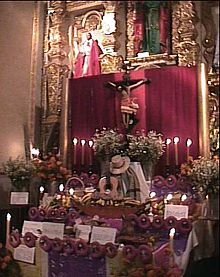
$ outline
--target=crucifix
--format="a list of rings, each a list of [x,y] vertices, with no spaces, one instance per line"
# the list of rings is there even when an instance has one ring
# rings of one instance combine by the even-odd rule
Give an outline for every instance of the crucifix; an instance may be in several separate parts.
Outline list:
[[[131,97],[131,90],[136,88],[144,84],[149,84],[152,82],[148,79],[136,80],[130,80],[130,76],[128,68],[127,63],[124,64],[125,71],[126,70],[122,81],[118,82],[109,82],[105,85],[108,87],[112,87],[116,89],[116,91],[122,94],[121,105],[121,111],[122,115],[123,123],[124,124],[126,129],[126,133],[130,133],[132,129],[138,122],[138,121],[135,117],[136,114],[139,107],[139,105],[133,101],[135,100],[135,99]]]

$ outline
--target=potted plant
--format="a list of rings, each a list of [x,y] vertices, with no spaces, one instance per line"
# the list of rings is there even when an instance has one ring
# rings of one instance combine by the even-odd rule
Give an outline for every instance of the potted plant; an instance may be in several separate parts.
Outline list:
[[[14,159],[10,156],[9,160],[3,163],[2,164],[3,173],[9,177],[11,181],[13,188],[13,190],[20,191],[28,191],[29,187],[30,181],[35,171],[35,168],[33,164],[29,161],[20,156],[19,156]]]

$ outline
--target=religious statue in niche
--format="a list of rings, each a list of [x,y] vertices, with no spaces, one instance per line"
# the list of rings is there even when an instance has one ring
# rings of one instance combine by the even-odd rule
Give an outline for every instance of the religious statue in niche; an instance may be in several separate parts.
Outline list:
[[[99,59],[99,55],[103,52],[100,46],[99,47],[98,41],[92,38],[92,34],[89,31],[86,35],[86,39],[82,41],[82,44],[80,45],[76,42],[74,46],[75,50],[76,59],[75,64],[73,75],[74,78],[77,78],[85,76],[97,75],[101,74],[101,69]]]
[[[170,16],[170,9],[167,1],[137,1],[135,6],[136,12],[136,19],[134,23],[135,37],[134,45],[135,49],[135,53],[137,54],[141,52],[148,52],[149,54],[153,54],[170,53],[170,39],[169,35],[171,26]]]

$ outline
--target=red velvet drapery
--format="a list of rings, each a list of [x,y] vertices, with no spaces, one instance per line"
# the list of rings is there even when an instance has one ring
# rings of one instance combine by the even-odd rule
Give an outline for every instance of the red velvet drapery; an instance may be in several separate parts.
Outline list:
[[[180,136],[179,151],[179,163],[186,161],[186,139],[189,138],[193,140],[193,145],[191,146],[190,153],[195,158],[198,154],[198,126],[197,81],[197,71],[196,67],[187,68],[189,67],[167,66],[167,67],[143,70],[136,71],[132,71],[130,76],[132,80],[147,78],[151,80],[151,85],[143,85],[137,88],[132,91],[132,96],[137,98],[136,101],[139,105],[139,109],[137,115],[139,122],[132,131],[144,129],[147,131],[152,130],[163,134],[164,139],[176,136]],[[114,90],[105,87],[105,84],[110,81],[118,81],[122,80],[122,73],[116,73],[89,77],[70,80],[71,118],[71,136],[79,139],[83,138],[87,140],[94,134],[95,129],[105,127],[123,129],[122,119],[120,112],[120,95]],[[170,156],[171,164],[174,164],[174,149],[173,142],[170,146]],[[85,164],[87,164],[89,160],[87,153],[90,149],[86,146]],[[80,147],[78,145],[77,164],[80,164]],[[159,164],[160,170],[163,166],[165,161],[165,154]]]

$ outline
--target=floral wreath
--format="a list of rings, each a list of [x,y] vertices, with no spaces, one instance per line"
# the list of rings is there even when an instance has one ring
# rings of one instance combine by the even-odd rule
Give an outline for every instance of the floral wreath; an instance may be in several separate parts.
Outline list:
[[[96,259],[94,258],[99,258],[103,257],[105,253],[104,250],[106,249],[98,242],[96,241],[91,243],[89,249],[90,247],[89,251],[90,249],[89,253],[90,257]]]
[[[113,243],[109,242],[104,245],[105,249],[106,256],[110,258],[114,258],[117,254],[117,248]]]
[[[89,248],[87,243],[83,240],[81,239],[75,242],[75,251],[77,255],[82,256],[87,256]]]
[[[63,240],[63,251],[65,254],[70,255],[74,253],[75,251],[75,244],[73,240],[68,238],[67,238]]]
[[[25,245],[30,248],[35,247],[37,238],[34,234],[30,232],[26,232],[23,238]]]
[[[41,237],[40,237],[39,241],[39,245],[41,249],[42,249],[46,252],[49,252],[51,250],[52,246],[51,240],[46,236],[45,235]]]

